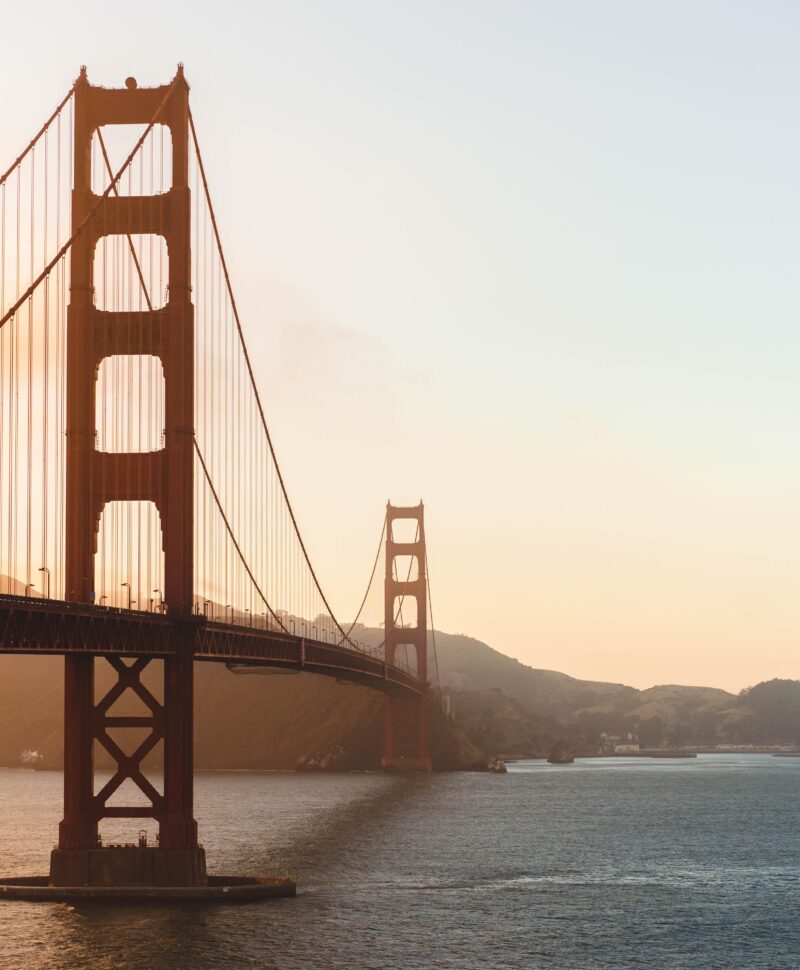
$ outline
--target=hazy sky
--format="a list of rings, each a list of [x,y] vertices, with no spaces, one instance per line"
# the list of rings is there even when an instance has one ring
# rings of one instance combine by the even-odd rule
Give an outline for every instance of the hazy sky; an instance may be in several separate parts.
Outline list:
[[[112,4],[83,0],[79,5],[45,1],[4,8],[0,169],[17,154],[86,62],[92,81],[117,86],[131,73],[143,84],[165,83],[184,60],[216,206],[278,452],[312,556],[339,612],[352,615],[366,580],[386,500],[425,503],[437,628],[476,636],[532,665],[643,686],[658,682],[707,683],[735,689],[772,676],[800,677],[800,288],[800,133],[800,6],[787,2],[599,2],[475,2],[348,0]]]

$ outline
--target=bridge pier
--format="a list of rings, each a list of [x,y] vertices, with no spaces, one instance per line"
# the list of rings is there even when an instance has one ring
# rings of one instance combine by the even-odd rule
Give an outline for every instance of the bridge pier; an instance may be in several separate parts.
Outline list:
[[[79,850],[97,845],[98,825],[92,809],[94,771],[93,773],[94,656],[64,655],[64,816],[59,826],[58,850]]]
[[[427,696],[423,694],[417,697],[398,697],[387,695],[385,701],[385,744],[382,762],[384,770],[390,772],[421,772],[431,771],[431,761],[429,750]]]
[[[387,506],[386,539],[385,609],[384,619],[386,664],[396,665],[398,648],[412,648],[415,655],[418,680],[427,686],[427,592],[424,508],[421,503],[414,507]],[[385,771],[431,771],[431,762],[429,746],[427,690],[414,697],[397,697],[387,694],[385,704],[385,724],[383,766]],[[416,521],[416,536],[413,542],[395,540],[394,523],[399,520]],[[410,607],[408,601],[413,601],[416,608],[416,624],[407,626],[403,622],[402,606]],[[397,557],[410,557],[410,566],[405,577],[399,576]],[[416,564],[416,579],[411,578]]]
[[[59,827],[59,844],[51,853],[50,884],[55,887],[96,886],[173,886],[194,887],[207,885],[205,850],[198,843],[197,824],[193,816],[193,631],[190,627],[179,636],[175,655],[164,658],[164,702],[162,706],[141,681],[141,674],[151,661],[145,657],[126,662],[114,655],[106,658],[117,673],[117,681],[96,705],[94,699],[94,657],[65,656],[65,738],[64,817]],[[99,837],[98,822],[107,817],[155,818],[159,825],[158,845],[103,846]],[[114,775],[98,793],[94,793],[94,744],[97,740],[117,763]],[[141,762],[162,739],[164,746],[163,796],[146,777]],[[108,799],[129,778],[151,802],[149,806],[109,806]],[[150,709],[146,715],[132,717],[110,714],[115,702],[130,690]],[[148,736],[129,755],[108,732],[128,728],[149,730]]]
[[[164,813],[159,820],[160,846],[162,850],[199,852],[197,824],[193,816],[193,683],[194,663],[192,653],[192,643],[185,638],[178,654],[164,661],[164,701],[165,723],[164,758]]]
[[[125,887],[133,888],[204,887],[208,885],[204,849],[200,847],[190,850],[169,850],[158,847],[131,845],[114,845],[83,849],[54,849],[51,854],[49,885],[55,888],[102,888]]]

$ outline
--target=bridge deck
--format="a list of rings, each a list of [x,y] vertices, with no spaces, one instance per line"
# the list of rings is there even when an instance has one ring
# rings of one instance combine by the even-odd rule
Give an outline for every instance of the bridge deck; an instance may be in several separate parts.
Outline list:
[[[367,685],[384,692],[421,694],[425,687],[414,675],[366,652],[273,630],[211,621],[199,615],[179,621],[167,615],[28,597],[0,595],[0,654],[76,654],[165,657],[188,647],[196,660],[248,664],[311,672]]]

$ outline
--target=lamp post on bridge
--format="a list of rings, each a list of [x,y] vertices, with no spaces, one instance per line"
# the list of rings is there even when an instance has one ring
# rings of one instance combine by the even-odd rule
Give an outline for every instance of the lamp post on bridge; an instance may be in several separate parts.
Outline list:
[[[48,567],[44,566],[40,567],[38,571],[45,574],[46,578],[46,598],[50,600],[50,571]]]
[[[130,610],[132,605],[131,596],[131,588],[129,582],[123,582],[120,584],[122,588],[127,588],[127,609]]]

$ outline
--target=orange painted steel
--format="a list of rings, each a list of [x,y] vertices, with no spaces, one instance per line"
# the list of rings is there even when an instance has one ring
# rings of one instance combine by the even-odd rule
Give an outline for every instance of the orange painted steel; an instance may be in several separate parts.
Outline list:
[[[164,599],[168,616],[177,620],[191,616],[193,600],[194,328],[191,283],[188,86],[180,69],[171,84],[165,87],[108,89],[90,85],[84,72],[75,84],[73,228],[86,225],[72,245],[67,338],[66,599],[72,602],[92,604],[99,522],[104,506],[111,501],[153,501],[160,515],[165,562]],[[96,450],[96,384],[101,360],[113,354],[146,352],[161,359],[165,385],[165,447],[153,452],[113,454]],[[171,633],[173,648],[164,660],[164,796],[154,803],[152,814],[158,819],[160,846],[165,849],[196,849],[198,828],[193,817],[192,755],[193,639],[180,625]],[[97,843],[99,819],[112,813],[105,801],[109,791],[93,794],[93,749],[95,738],[94,657],[69,653],[65,658],[65,799],[59,838],[60,850],[89,848]],[[94,248],[105,235],[163,234],[169,255],[169,300],[164,310],[112,316],[95,308]],[[165,124],[172,136],[172,187],[163,194],[144,197],[96,196],[92,191],[92,139],[102,125],[151,124]],[[113,816],[139,817],[140,809],[114,807]]]
[[[388,694],[418,695],[427,689],[415,675],[370,653],[331,643],[297,636],[278,630],[211,621],[199,614],[182,621],[160,613],[112,608],[27,597],[0,595],[0,654],[53,654],[77,657],[113,656],[166,658],[175,654],[182,640],[189,639],[194,660],[295,669],[356,682]]]
[[[422,503],[411,507],[387,506],[386,529],[385,623],[385,655],[387,664],[395,665],[397,651],[402,644],[413,647],[416,659],[416,676],[421,692],[411,695],[386,695],[383,767],[391,771],[431,771],[428,730],[427,683],[427,594],[424,508]],[[395,539],[394,526],[400,519],[416,522],[416,539],[412,542],[400,542]],[[416,623],[413,627],[402,625],[402,613],[395,606],[399,597],[402,602],[412,599],[416,601]],[[416,558],[417,579],[398,578],[396,560],[400,556]]]

